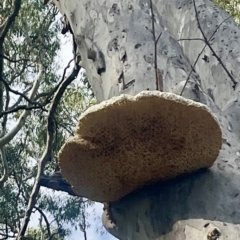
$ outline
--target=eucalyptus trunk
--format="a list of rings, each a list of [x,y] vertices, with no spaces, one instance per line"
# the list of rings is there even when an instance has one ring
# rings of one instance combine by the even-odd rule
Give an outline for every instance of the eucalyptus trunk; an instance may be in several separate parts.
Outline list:
[[[108,231],[118,238],[126,240],[138,240],[163,239],[168,240],[179,239],[240,239],[240,111],[239,107],[240,51],[240,31],[238,27],[226,12],[216,6],[210,0],[152,0],[152,9],[149,0],[54,0],[53,1],[64,16],[74,37],[77,48],[77,55],[81,56],[81,65],[86,69],[89,81],[96,97],[99,102],[121,94],[135,95],[144,90],[158,90],[180,94],[186,82],[182,96],[206,104],[217,117],[221,127],[223,136],[223,144],[218,159],[210,169],[176,179],[163,183],[159,183],[133,193],[121,200],[110,205],[111,217],[114,224],[104,214],[103,222]]]

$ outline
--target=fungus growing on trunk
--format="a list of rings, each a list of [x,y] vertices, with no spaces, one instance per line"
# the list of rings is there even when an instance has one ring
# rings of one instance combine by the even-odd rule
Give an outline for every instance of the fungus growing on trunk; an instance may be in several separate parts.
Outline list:
[[[216,119],[205,105],[192,101],[171,93],[165,93],[157,91],[144,91],[135,96],[123,95],[113,98],[91,107],[80,117],[79,124],[75,136],[69,139],[62,148],[59,154],[59,162],[62,174],[71,185],[77,194],[95,201],[104,202],[116,201],[128,194],[142,187],[158,181],[163,181],[174,178],[180,175],[211,167],[218,155],[222,144],[221,130]]]

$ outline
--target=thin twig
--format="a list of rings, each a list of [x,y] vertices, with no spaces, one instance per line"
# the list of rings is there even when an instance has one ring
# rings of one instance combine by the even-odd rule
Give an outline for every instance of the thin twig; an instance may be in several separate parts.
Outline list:
[[[44,106],[47,104],[40,106],[30,106],[30,107],[26,105],[19,105],[18,107],[11,109],[8,110],[3,112],[0,114],[0,118],[4,116],[4,115],[6,116],[8,114],[16,112],[20,110],[27,110],[25,111],[40,109],[45,112],[47,111],[44,108]]]
[[[15,228],[14,224],[12,224],[8,222],[7,225],[9,229],[10,227],[11,232],[16,233],[17,233],[17,229]],[[6,223],[5,219],[0,218],[0,224],[6,224]]]
[[[42,210],[38,207],[35,206],[34,208],[39,212],[44,219],[44,220],[46,224],[48,234],[49,238],[50,238],[52,234],[51,235],[50,224],[46,216]]]
[[[20,130],[24,125],[28,116],[30,115],[30,110],[24,110],[22,114],[20,116],[17,123],[5,136],[0,138],[0,146],[3,146],[12,140],[14,137]],[[41,63],[38,63],[39,68],[39,72],[37,77],[33,85],[29,98],[32,102],[34,98],[40,85],[40,83],[43,77],[44,71],[43,67]],[[31,104],[28,104],[28,107],[31,107]]]
[[[66,67],[65,67],[63,72],[62,77],[59,83],[51,92],[47,98],[46,102],[47,101],[50,100],[56,91],[58,89],[59,89],[60,86],[63,82],[65,78],[67,69],[71,66],[70,65],[74,60],[75,59],[71,59],[68,63]]]
[[[187,79],[180,94],[181,97],[187,84],[193,71],[194,71],[196,65],[200,57],[205,49],[207,45],[206,41],[205,40],[205,44],[201,51],[198,55],[195,61],[193,66],[192,66],[187,78]],[[211,40],[216,33],[218,29],[219,29],[222,24],[230,18],[231,18],[230,15],[229,17],[223,20],[217,27],[213,33],[210,37],[208,41],[212,41]],[[190,40],[192,39],[187,39]]]
[[[2,131],[0,135],[0,139],[1,138],[6,134],[7,128],[7,121],[8,117],[9,116],[5,115],[2,121]],[[9,107],[10,99],[10,95],[8,90],[6,90],[6,98],[5,109],[4,108],[5,112]]]
[[[156,90],[160,90],[160,81],[159,83],[160,79],[158,78],[160,78],[158,70],[157,52],[157,45],[160,38],[162,34],[162,31],[159,35],[157,39],[156,37],[155,28],[155,22],[153,8],[152,0],[150,0],[150,6],[152,21],[152,31],[154,42],[154,65],[155,69],[156,85]]]
[[[24,237],[30,218],[33,209],[37,201],[37,197],[40,189],[40,183],[41,177],[43,174],[45,166],[48,161],[51,161],[52,155],[52,145],[55,126],[54,125],[54,116],[58,105],[67,87],[77,76],[80,70],[80,66],[78,65],[77,65],[72,72],[69,77],[65,79],[59,87],[53,99],[52,103],[50,107],[48,116],[47,121],[47,138],[45,150],[38,165],[38,170],[34,185],[31,194],[25,214],[21,228],[18,236],[17,239],[20,240]]]
[[[84,240],[87,240],[87,234],[86,230],[87,226],[86,222],[85,209],[85,203],[83,208],[82,206],[82,213],[81,211],[82,219],[82,224],[80,224],[80,230],[83,232],[84,236]]]
[[[18,95],[25,99],[26,101],[32,105],[36,105],[40,106],[41,105],[37,102],[31,101],[31,99],[30,99],[25,95],[22,93],[12,89],[7,82],[3,79],[0,80],[1,81],[2,81],[5,87],[8,91],[14,93],[12,94]]]
[[[15,108],[11,107],[3,112],[0,113],[0,118],[7,114],[16,112],[20,110],[27,110],[40,109],[44,111],[46,111],[44,108],[51,100],[52,97],[56,91],[62,83],[64,81],[67,69],[69,68],[71,63],[72,63],[73,59],[69,61],[67,65],[64,69],[62,77],[60,81],[56,87],[47,93],[40,94],[35,97],[35,100],[46,95],[48,95],[44,103],[40,104],[41,103],[31,101],[30,99],[25,96],[25,91],[24,93],[20,93],[16,91],[15,92],[16,95],[17,93],[21,97],[27,100],[30,104],[34,104],[34,106],[22,105],[20,105],[16,107]],[[8,84],[4,81],[2,82],[8,86]],[[14,90],[11,89],[11,91],[14,91]],[[9,89],[9,87],[6,88]],[[20,102],[18,101],[17,101],[18,103]],[[20,98],[19,100],[21,100]]]
[[[233,88],[235,91],[235,88],[238,82],[237,83],[231,74],[216,53],[207,39],[207,38],[204,33],[201,27],[198,14],[195,0],[193,0],[195,12],[198,25],[199,29],[201,32],[205,41],[205,42],[212,52],[213,54],[219,62],[220,64],[223,68],[229,77],[230,79],[233,83]]]
[[[15,60],[11,59],[8,57],[4,55],[0,54],[0,58],[2,58],[8,60],[10,62],[15,63],[23,61],[30,61],[30,59],[23,59]]]
[[[5,150],[5,146],[3,146],[0,148],[1,152],[1,156],[3,164],[2,163],[3,167],[3,175],[0,179],[0,189],[5,185],[3,184],[7,181],[9,174],[9,168],[6,156]]]
[[[15,0],[14,3],[14,7],[13,11],[10,15],[0,27],[0,44],[3,43],[4,39],[8,32],[11,26],[15,20],[15,19],[18,14],[21,7],[21,1],[23,0]]]
[[[14,109],[15,108],[19,105],[22,100],[22,96],[19,96],[19,97],[14,104],[6,109],[5,110],[5,111]],[[23,93],[25,96],[31,89],[31,87],[30,87],[26,89]],[[0,116],[1,118],[1,114]]]
[[[180,38],[182,39],[178,39],[178,41],[201,41],[205,42],[204,39],[200,38]]]
[[[67,124],[65,125],[57,121],[56,122],[57,124],[65,130],[72,136],[74,136],[74,132],[67,128],[67,125],[66,127]]]

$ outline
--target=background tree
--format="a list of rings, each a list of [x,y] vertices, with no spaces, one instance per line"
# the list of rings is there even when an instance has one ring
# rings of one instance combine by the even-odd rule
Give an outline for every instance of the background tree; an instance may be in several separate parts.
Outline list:
[[[81,112],[93,102],[91,93],[80,74],[78,80],[73,83],[71,82],[78,76],[79,68],[74,69],[69,78],[67,71],[71,63],[59,75],[58,54],[60,47],[59,33],[61,26],[57,9],[52,5],[44,6],[41,1],[19,0],[14,1],[6,0],[0,2],[0,119],[1,123],[0,134],[0,148],[1,152],[0,171],[0,239],[16,238],[21,226],[34,184],[40,180],[35,178],[40,171],[43,178],[53,174],[58,168],[56,156],[66,137],[71,135],[75,124]],[[40,213],[40,226],[36,229],[30,229],[26,234],[26,239],[63,239],[71,233],[67,224],[71,223],[74,228],[82,229],[83,219],[83,212],[85,215],[85,209],[91,202],[65,194],[55,194],[51,191],[40,191],[40,184],[36,192],[36,200],[31,211]],[[47,153],[44,162],[40,157]],[[49,149],[45,150],[46,141]]]

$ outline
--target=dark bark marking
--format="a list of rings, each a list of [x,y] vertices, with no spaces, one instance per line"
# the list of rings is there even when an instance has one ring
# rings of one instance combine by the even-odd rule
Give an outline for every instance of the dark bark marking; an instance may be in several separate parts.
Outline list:
[[[133,85],[134,85],[135,81],[135,79],[134,79],[130,81],[126,84],[123,84],[123,90],[127,89],[128,88]]]
[[[219,238],[221,235],[220,231],[218,230],[220,229],[214,228],[213,230],[208,233],[207,238],[209,240],[215,240],[219,239]]]

